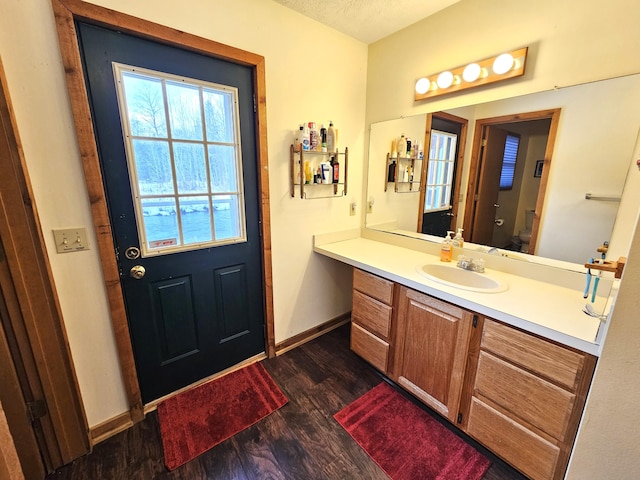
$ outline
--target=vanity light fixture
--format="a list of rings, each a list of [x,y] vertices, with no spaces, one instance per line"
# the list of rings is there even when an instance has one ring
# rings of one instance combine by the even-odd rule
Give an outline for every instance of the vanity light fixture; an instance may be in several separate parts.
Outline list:
[[[524,75],[528,46],[492,57],[465,65],[426,77],[421,78],[416,82],[414,100],[417,101],[482,85],[488,84]]]

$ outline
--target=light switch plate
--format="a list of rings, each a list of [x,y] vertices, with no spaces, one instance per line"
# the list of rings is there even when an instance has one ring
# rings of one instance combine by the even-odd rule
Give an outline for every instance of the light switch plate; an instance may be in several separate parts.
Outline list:
[[[54,238],[56,243],[56,248],[58,253],[64,253],[88,250],[89,248],[86,231],[85,227],[78,227],[80,228],[53,229]]]

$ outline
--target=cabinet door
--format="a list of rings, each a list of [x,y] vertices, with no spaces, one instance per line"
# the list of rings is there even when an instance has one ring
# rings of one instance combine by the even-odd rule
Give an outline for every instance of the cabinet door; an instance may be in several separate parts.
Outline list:
[[[397,338],[394,359],[393,379],[429,406],[453,422],[457,418],[462,388],[473,313],[402,286],[400,290],[400,299],[397,319],[398,323]]]

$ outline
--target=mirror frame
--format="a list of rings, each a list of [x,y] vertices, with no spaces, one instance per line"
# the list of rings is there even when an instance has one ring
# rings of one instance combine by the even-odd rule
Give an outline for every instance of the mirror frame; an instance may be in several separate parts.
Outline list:
[[[484,119],[476,119],[475,124],[470,167],[465,203],[463,227],[465,232],[471,232],[475,209],[467,205],[467,201],[474,195],[481,175],[481,161],[480,154],[483,131],[486,126],[535,120],[551,119],[551,123],[543,163],[542,175],[537,196],[534,218],[531,231],[531,240],[529,244],[530,251],[535,256],[540,222],[544,207],[545,196],[558,128],[562,108],[556,108],[501,116]]]

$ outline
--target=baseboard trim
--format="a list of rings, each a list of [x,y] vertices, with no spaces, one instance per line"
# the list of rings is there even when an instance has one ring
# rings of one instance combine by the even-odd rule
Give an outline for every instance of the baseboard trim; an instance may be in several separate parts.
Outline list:
[[[280,355],[320,336],[349,322],[351,317],[351,310],[331,320],[305,331],[286,340],[277,344],[276,345],[276,355]]]
[[[276,345],[276,355],[280,355],[320,336],[349,322],[352,313],[349,311],[335,318],[292,337]],[[105,440],[129,428],[134,425],[130,412],[124,412],[89,429],[91,445],[92,447]],[[221,372],[206,378],[194,384],[179,390],[171,394],[144,405],[144,415],[156,409],[158,404],[170,397],[176,395],[181,392],[207,382],[255,362],[260,361],[266,358],[266,354],[262,353]]]
[[[92,447],[101,442],[129,428],[134,425],[130,412],[125,412],[90,428],[89,432],[91,445]]]

